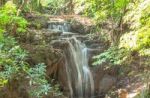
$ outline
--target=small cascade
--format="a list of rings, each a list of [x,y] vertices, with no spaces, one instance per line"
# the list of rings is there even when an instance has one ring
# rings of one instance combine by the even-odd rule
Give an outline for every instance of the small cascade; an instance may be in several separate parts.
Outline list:
[[[70,25],[66,23],[62,23],[56,22],[58,23],[51,22],[48,27],[50,27],[47,29],[58,30],[63,32],[63,34],[59,37],[63,39],[58,39],[64,41],[64,39],[67,43],[68,44],[63,47],[65,47],[64,50],[66,63],[65,67],[66,69],[68,85],[70,92],[70,98],[92,98],[92,97],[94,94],[94,82],[92,74],[88,65],[88,53],[86,45],[76,38],[74,34],[70,32]],[[68,35],[69,36],[64,36],[64,35]],[[65,33],[68,32],[70,33]]]
[[[71,27],[69,23],[65,22],[59,22],[51,21],[53,22],[49,22],[48,25],[48,29],[56,30],[65,32],[69,32],[71,29]]]

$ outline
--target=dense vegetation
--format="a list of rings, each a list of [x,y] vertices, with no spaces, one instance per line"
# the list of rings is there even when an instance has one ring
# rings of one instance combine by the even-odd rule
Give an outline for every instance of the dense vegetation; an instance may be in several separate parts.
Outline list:
[[[47,79],[46,78],[46,65],[44,64],[39,64],[32,68],[26,61],[28,54],[29,53],[20,47],[20,46],[14,37],[20,33],[25,33],[26,31],[27,26],[28,22],[21,16],[17,14],[17,6],[10,1],[8,1],[0,10],[0,47],[0,88],[2,88],[8,85],[11,87],[12,85],[13,87],[12,81],[25,81],[29,82],[29,92],[26,93],[28,93],[32,96],[38,98],[40,98],[49,93],[49,92],[54,93],[56,92],[55,88],[57,89],[57,86],[53,86],[49,84]],[[59,94],[58,92],[57,96]]]
[[[96,61],[92,65],[95,66],[102,65],[102,63],[109,63],[109,67],[114,66],[126,65],[129,66],[132,62],[135,55],[141,58],[146,58],[142,62],[143,67],[146,74],[144,74],[146,82],[150,80],[150,73],[148,68],[150,67],[150,60],[149,62],[150,56],[150,0],[11,0],[13,1],[5,0],[0,0],[0,89],[1,89],[8,85],[12,87],[11,81],[23,79],[29,83],[29,90],[27,93],[37,98],[41,98],[46,95],[50,92],[54,94],[59,95],[58,86],[56,85],[52,86],[50,79],[47,79],[46,72],[46,65],[42,63],[37,65],[33,68],[26,60],[28,55],[28,51],[22,49],[16,39],[19,35],[23,33],[27,33],[27,27],[29,23],[27,21],[24,17],[25,13],[29,12],[31,13],[35,11],[39,13],[44,13],[53,15],[68,14],[73,14],[77,13],[83,16],[89,17],[95,20],[97,28],[94,33],[99,35],[95,35],[101,38],[105,37],[105,41],[110,43],[110,47],[102,53],[92,58]],[[147,98],[150,96],[147,90],[143,96],[137,98]],[[107,29],[107,32],[102,30]],[[101,32],[99,33],[95,33],[96,32]]]
[[[105,15],[102,16],[106,19],[100,18],[104,21],[106,21],[105,19],[109,20],[111,18],[114,20],[109,22],[114,22],[113,23],[113,28],[111,29],[121,29],[117,32],[110,32],[115,36],[111,36],[111,33],[110,35],[111,37],[115,37],[109,39],[112,43],[114,39],[115,38],[119,37],[119,39],[117,39],[117,42],[120,42],[116,45],[119,46],[121,48],[126,48],[126,49],[131,51],[135,50],[141,52],[146,55],[148,55],[149,45],[149,11],[148,13],[149,5],[149,1],[141,1],[143,0],[137,1],[130,1],[130,2],[126,0],[119,0],[112,4],[106,0],[108,4],[100,3],[105,5],[108,7],[102,6],[100,6],[105,8],[99,8],[103,11],[100,11],[96,8],[94,8]],[[102,17],[101,14],[92,13],[97,15],[93,15],[93,16],[98,17]],[[92,1],[94,2],[90,1],[92,2],[91,5],[94,4],[96,4],[94,0]],[[111,12],[113,12],[112,9],[114,10],[115,13],[111,14],[110,13]],[[124,25],[126,25],[129,27],[125,29]],[[118,20],[118,19],[122,19],[123,20]],[[114,34],[112,33],[116,33],[116,36],[115,34]],[[120,33],[120,37],[119,34],[117,34],[118,33]],[[110,14],[107,14],[107,12],[109,13]],[[117,15],[118,17],[114,16]],[[113,6],[112,8],[110,7]],[[122,23],[119,22],[121,21]],[[109,12],[107,11],[111,11]],[[124,3],[125,2],[127,3]],[[126,11],[123,11],[124,10]],[[119,17],[121,18],[118,18]]]
[[[109,49],[95,58],[104,59],[97,63],[101,63],[104,61],[108,60],[112,62],[113,63],[117,64],[121,64],[121,62],[118,62],[123,60],[128,57],[125,56],[129,56],[129,54],[136,51],[138,52],[140,56],[150,56],[149,53],[149,40],[150,42],[149,35],[149,15],[150,13],[148,11],[150,7],[149,2],[150,1],[144,1],[140,0],[142,1],[128,2],[128,5],[126,5],[126,10],[128,10],[124,15],[122,18],[122,25],[128,24],[128,28],[125,30],[126,29],[122,27],[121,29],[125,29],[124,30],[123,32],[119,31],[118,33],[122,33],[120,36],[114,35],[112,39],[116,38],[115,36],[119,37],[118,41],[117,39],[118,44],[112,44],[111,48]],[[116,57],[117,59],[114,58],[114,55],[118,55]],[[122,4],[124,4],[123,1],[121,0],[119,1],[122,1]],[[119,18],[115,17],[113,17],[117,19]],[[113,28],[115,29],[119,28],[117,27],[118,28]],[[117,32],[116,30],[115,34]],[[113,33],[115,32],[110,32]],[[119,63],[114,63],[117,62]],[[117,12],[116,10],[115,12]],[[119,14],[118,16],[120,16]],[[111,42],[113,42],[112,40]]]

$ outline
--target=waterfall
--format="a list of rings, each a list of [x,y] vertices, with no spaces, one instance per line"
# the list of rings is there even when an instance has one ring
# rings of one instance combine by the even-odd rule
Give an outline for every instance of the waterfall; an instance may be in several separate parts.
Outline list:
[[[49,22],[49,28],[47,29],[58,30],[63,32],[64,33],[61,35],[65,35],[72,34],[72,36],[67,37],[63,38],[67,43],[68,44],[63,47],[65,47],[64,51],[65,55],[65,61],[66,59],[65,65],[67,76],[68,85],[70,92],[70,98],[92,98],[92,97],[94,94],[94,82],[92,74],[88,65],[88,53],[86,45],[77,39],[72,33],[67,33],[65,32],[70,32],[71,28],[72,27],[68,24],[64,23],[56,23],[51,22],[50,24]],[[60,37],[61,39],[61,36]]]
[[[70,38],[67,39],[69,45],[68,46],[65,50],[66,58],[66,68],[68,80],[68,84],[70,89],[71,97],[72,98],[91,98],[93,96],[94,88],[94,83],[93,79],[92,74],[88,66],[88,60],[87,49],[85,45],[85,44],[82,43],[74,37]]]

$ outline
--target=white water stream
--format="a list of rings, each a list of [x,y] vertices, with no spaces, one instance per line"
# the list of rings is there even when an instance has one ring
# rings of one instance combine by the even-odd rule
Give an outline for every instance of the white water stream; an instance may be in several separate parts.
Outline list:
[[[69,38],[67,39],[69,46],[68,44],[68,49],[67,47],[65,51],[66,57],[66,68],[68,80],[68,82],[71,94],[71,98],[91,98],[92,95],[93,97],[94,87],[94,83],[93,79],[92,74],[88,66],[88,62],[87,49],[85,45],[85,44],[82,43],[74,37],[73,38]]]

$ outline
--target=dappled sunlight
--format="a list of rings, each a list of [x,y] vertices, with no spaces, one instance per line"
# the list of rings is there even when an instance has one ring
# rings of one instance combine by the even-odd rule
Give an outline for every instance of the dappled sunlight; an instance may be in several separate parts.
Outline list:
[[[134,31],[123,35],[121,38],[120,43],[120,47],[124,47],[130,50],[131,49],[135,49],[137,46],[137,34],[138,32],[135,33]]]

